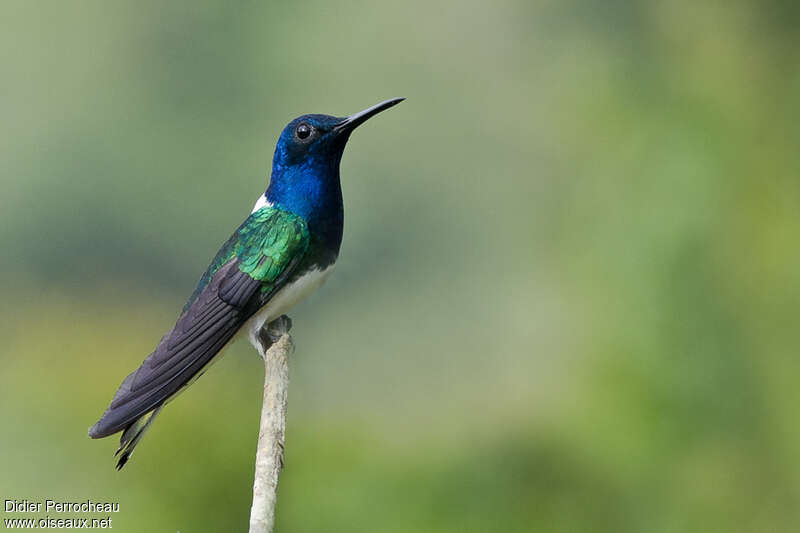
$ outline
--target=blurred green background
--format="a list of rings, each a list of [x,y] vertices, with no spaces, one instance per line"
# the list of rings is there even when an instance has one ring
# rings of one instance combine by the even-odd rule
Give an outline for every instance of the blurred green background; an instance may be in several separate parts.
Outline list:
[[[800,296],[800,11],[795,3],[776,1],[691,2],[475,1],[454,2],[3,2],[0,6],[0,358],[0,496],[7,498],[119,501],[113,528],[120,531],[244,531],[248,520],[263,368],[253,349],[241,341],[201,380],[164,411],[124,472],[112,469],[116,438],[92,442],[86,435],[125,375],[136,367],[170,326],[209,260],[266,187],[275,139],[286,122],[307,111],[344,115],[397,95],[409,100],[365,125],[351,139],[342,164],[347,224],[340,263],[327,285],[292,313],[297,350],[292,361],[286,464],[279,487],[278,530],[289,532],[779,532],[800,530],[800,334],[795,323]]]

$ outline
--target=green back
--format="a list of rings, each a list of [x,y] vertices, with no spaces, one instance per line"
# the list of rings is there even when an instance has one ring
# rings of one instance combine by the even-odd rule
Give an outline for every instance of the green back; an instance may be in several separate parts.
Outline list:
[[[299,216],[275,207],[263,207],[250,215],[223,245],[200,280],[192,295],[184,307],[186,311],[212,280],[217,271],[231,260],[237,260],[237,269],[262,282],[262,291],[270,291],[292,260],[301,258],[307,251],[310,239],[307,223]]]

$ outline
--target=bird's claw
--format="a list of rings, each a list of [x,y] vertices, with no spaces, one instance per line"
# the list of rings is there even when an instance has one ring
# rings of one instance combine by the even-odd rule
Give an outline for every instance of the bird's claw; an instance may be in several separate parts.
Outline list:
[[[258,335],[264,353],[285,334],[288,334],[292,326],[292,319],[286,315],[281,315],[281,316],[272,321],[261,328]]]

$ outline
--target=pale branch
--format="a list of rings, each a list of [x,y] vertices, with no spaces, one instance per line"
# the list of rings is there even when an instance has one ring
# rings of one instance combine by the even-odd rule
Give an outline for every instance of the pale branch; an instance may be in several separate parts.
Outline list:
[[[293,352],[294,346],[290,335],[291,321],[288,316],[284,315],[264,326],[259,332],[260,347],[259,352],[265,363],[265,378],[258,444],[256,456],[252,504],[249,533],[272,533],[274,525],[279,475],[283,465],[283,459],[289,376],[288,371],[288,357]]]

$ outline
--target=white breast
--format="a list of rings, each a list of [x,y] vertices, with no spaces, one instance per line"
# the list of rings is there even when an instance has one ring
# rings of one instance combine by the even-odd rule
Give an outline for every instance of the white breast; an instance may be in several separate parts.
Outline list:
[[[271,298],[269,302],[247,321],[240,330],[240,334],[246,334],[251,344],[258,350],[259,348],[258,333],[262,326],[286,313],[298,303],[320,287],[326,280],[335,265],[331,264],[323,270],[313,269],[308,272],[293,282],[284,286]]]
[[[268,201],[266,197],[266,192],[265,194],[259,197],[259,198],[255,204],[251,214],[254,213],[264,207],[270,207],[272,206],[271,202]]]

